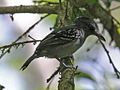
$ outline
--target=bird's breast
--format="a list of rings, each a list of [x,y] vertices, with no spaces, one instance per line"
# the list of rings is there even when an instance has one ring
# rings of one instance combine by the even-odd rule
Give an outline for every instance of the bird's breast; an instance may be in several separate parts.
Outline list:
[[[73,53],[79,49],[82,45],[84,43],[79,39],[77,39],[69,43],[62,45],[57,46],[46,50],[44,50],[44,56],[51,58],[55,58],[56,57],[60,58],[69,56],[73,55]]]

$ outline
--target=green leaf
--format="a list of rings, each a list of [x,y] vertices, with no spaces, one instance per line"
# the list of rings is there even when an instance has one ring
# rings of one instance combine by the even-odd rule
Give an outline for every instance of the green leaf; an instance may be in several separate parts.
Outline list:
[[[94,4],[98,3],[98,0],[85,0],[90,4]]]
[[[120,35],[120,27],[118,28],[117,29],[117,30]]]
[[[85,72],[81,71],[77,73],[76,72],[77,79],[84,78],[94,81],[96,80],[92,77],[93,76]]]

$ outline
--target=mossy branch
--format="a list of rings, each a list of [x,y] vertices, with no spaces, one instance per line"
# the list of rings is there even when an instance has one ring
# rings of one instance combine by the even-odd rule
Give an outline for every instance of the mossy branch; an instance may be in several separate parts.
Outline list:
[[[42,13],[46,14],[44,13],[51,14],[57,14],[58,12],[56,11],[59,11],[57,6],[41,5],[29,5],[25,6],[27,5],[23,6],[25,5],[21,5],[19,6],[10,6],[0,7],[0,14],[9,14],[22,13],[35,13],[33,14],[37,13],[44,14]]]

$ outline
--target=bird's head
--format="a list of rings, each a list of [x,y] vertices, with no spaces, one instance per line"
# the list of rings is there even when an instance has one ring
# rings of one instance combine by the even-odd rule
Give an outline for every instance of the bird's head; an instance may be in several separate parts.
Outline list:
[[[91,35],[95,35],[96,36],[100,39],[104,41],[105,41],[105,38],[98,32],[99,30],[97,25],[95,21],[94,20],[84,16],[79,16],[81,17],[77,17],[75,20],[75,24],[79,30],[79,28],[83,30],[84,30],[87,36]]]

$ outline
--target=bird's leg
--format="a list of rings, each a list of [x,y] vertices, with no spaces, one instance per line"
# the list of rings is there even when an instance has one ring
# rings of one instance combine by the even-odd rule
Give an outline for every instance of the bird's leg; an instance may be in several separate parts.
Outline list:
[[[68,56],[63,58],[57,59],[60,63],[61,65],[67,68],[68,67],[73,67],[73,60],[74,60],[73,56]]]

